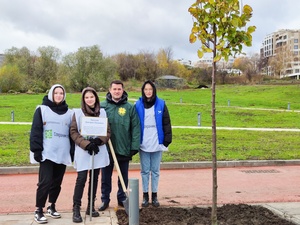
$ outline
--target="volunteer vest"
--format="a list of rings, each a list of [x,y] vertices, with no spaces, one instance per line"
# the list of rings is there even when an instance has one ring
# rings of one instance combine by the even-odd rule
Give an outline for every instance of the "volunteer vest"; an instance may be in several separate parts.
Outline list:
[[[42,150],[43,159],[47,159],[52,161],[58,164],[70,165],[72,164],[71,160],[70,151],[70,140],[69,133],[73,112],[69,108],[66,113],[61,115],[54,112],[46,105],[40,105],[43,124],[43,152]]]
[[[92,166],[94,166],[93,170],[94,169],[106,167],[110,162],[108,153],[106,145],[105,144],[97,147],[99,147],[99,153],[95,155],[94,156],[94,162],[92,162],[93,158],[87,151],[81,148],[77,145],[75,145],[74,164],[74,169],[75,167],[77,172],[81,171],[90,170],[92,169]],[[83,109],[74,109],[76,120],[78,131],[80,134],[81,126],[81,119],[84,115],[85,116],[82,110]],[[103,117],[106,118],[106,112],[104,109],[100,109],[100,113],[99,117]]]

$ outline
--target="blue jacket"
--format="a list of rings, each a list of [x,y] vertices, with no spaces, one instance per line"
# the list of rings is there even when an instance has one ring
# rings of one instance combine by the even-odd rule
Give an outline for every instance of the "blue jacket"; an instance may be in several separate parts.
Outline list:
[[[165,102],[157,97],[156,98],[154,106],[154,110],[156,123],[158,135],[159,144],[163,144],[164,142],[163,120],[163,117]],[[141,135],[140,139],[140,143],[142,143],[143,139],[144,123],[145,109],[142,97],[140,97],[135,106],[140,120]]]

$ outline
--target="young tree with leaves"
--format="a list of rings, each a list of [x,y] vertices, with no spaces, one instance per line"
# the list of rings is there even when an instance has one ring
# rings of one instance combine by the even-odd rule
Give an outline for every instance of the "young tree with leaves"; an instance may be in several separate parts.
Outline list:
[[[217,135],[216,136],[215,97],[216,94],[215,87],[216,62],[223,58],[228,61],[229,56],[234,56],[237,54],[242,53],[242,45],[251,46],[252,44],[252,34],[255,30],[255,26],[250,26],[246,29],[246,25],[252,16],[252,9],[249,5],[245,5],[240,11],[240,5],[239,0],[197,0],[188,10],[192,16],[194,21],[189,39],[191,43],[195,43],[198,39],[201,43],[201,46],[198,50],[198,57],[202,58],[205,53],[211,53],[213,57],[212,74],[212,107],[211,111],[212,123],[212,147],[213,181],[212,225],[217,225],[217,149],[216,145]]]

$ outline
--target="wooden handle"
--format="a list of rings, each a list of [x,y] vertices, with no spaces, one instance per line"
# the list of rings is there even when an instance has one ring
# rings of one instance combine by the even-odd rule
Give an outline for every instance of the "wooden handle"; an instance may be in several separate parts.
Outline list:
[[[123,177],[121,173],[120,169],[115,153],[113,146],[110,139],[109,138],[108,142],[110,149],[114,162],[115,166],[117,170],[118,174],[121,184],[122,188],[126,195],[126,193],[127,189],[124,182]]]

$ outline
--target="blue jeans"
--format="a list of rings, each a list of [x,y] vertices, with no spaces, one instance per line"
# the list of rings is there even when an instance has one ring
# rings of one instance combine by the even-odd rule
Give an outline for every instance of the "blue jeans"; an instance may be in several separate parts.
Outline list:
[[[152,193],[156,193],[158,190],[158,185],[160,173],[160,164],[162,156],[162,151],[152,152],[145,152],[141,150],[139,151],[141,167],[142,184],[143,192],[149,192],[149,184],[150,174],[151,176],[151,189]]]

